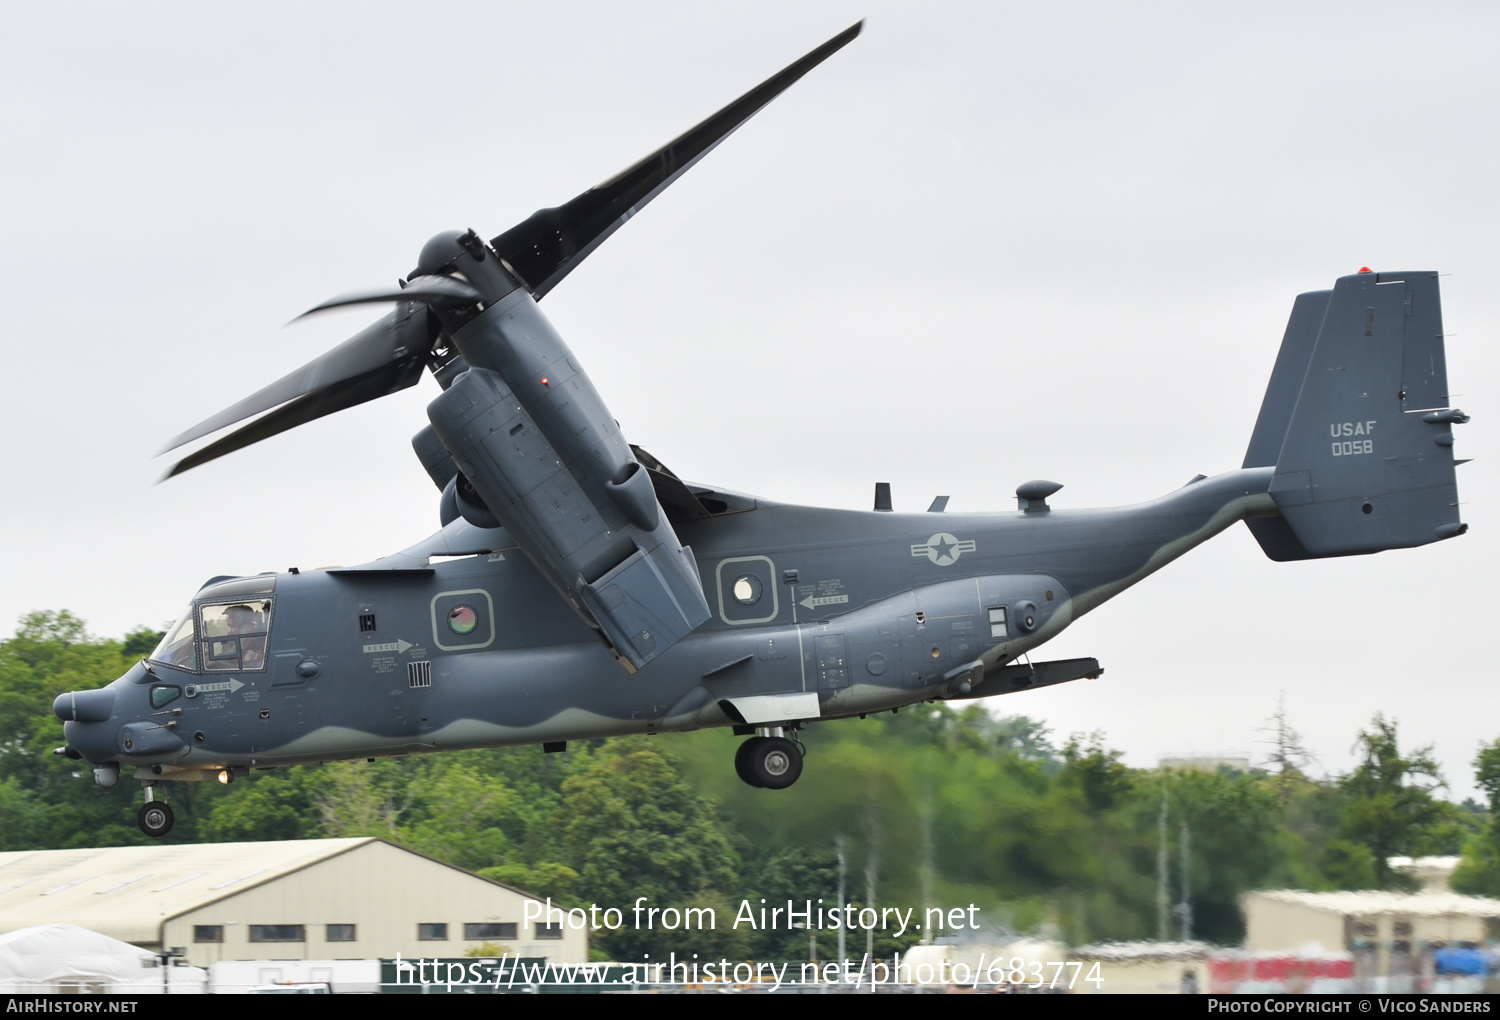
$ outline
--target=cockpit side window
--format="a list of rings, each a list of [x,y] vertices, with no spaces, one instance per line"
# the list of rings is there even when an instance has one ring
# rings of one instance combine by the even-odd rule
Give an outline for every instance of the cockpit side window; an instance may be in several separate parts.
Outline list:
[[[268,598],[248,601],[208,604],[199,607],[199,635],[203,666],[206,671],[251,671],[264,669],[272,603]]]
[[[197,647],[194,630],[194,607],[191,604],[148,658],[154,662],[193,672],[197,672]]]
[[[150,703],[153,708],[162,708],[179,698],[182,693],[182,688],[172,685],[158,685],[152,687],[150,691]]]

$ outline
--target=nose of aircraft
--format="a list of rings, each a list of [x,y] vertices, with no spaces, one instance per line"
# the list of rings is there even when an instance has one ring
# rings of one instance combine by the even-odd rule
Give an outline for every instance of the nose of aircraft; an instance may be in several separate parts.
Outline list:
[[[115,690],[108,688],[98,690],[63,693],[56,698],[53,706],[54,714],[63,722],[105,722],[112,716],[115,703]]]
[[[137,664],[116,682],[104,689],[66,692],[57,696],[53,704],[54,715],[65,723],[63,728],[67,746],[89,762],[108,760],[115,755],[115,727],[106,724],[114,717],[117,706],[117,696],[122,683],[138,682],[138,677],[147,675],[144,665]]]

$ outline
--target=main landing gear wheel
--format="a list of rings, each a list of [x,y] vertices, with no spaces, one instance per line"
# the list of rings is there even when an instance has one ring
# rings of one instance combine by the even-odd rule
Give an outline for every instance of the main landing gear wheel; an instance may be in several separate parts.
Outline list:
[[[154,801],[143,804],[138,813],[138,826],[145,835],[159,838],[167,834],[174,825],[174,814],[169,805],[161,801]]]
[[[750,765],[750,756],[755,746],[766,738],[758,737],[753,737],[741,744],[735,755],[735,771],[741,780],[752,787],[758,787],[762,784],[755,778]]]
[[[803,764],[801,752],[795,743],[782,737],[755,737],[743,743],[736,755],[736,770],[742,780],[753,786],[771,789],[783,789],[792,786],[800,776]]]

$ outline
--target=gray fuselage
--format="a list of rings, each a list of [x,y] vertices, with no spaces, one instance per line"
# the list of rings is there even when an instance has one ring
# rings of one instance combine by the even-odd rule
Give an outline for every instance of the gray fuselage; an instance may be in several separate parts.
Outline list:
[[[821,509],[743,500],[744,509],[677,525],[683,544],[694,549],[712,618],[633,674],[515,547],[430,564],[286,573],[210,584],[194,598],[197,607],[241,599],[250,586],[270,603],[267,651],[259,668],[191,671],[159,663],[138,665],[110,686],[109,718],[65,723],[68,743],[90,761],[145,766],[162,778],[199,778],[212,771],[471,747],[562,741],[768,721],[747,714],[782,704],[788,726],[956,696],[959,676],[976,682],[1056,635],[1076,618],[1238,520],[1277,513],[1267,490],[1271,469],[1248,469],[1203,479],[1152,502],[1123,508],[968,514],[905,514]],[[466,634],[449,625],[450,615],[463,618]]]

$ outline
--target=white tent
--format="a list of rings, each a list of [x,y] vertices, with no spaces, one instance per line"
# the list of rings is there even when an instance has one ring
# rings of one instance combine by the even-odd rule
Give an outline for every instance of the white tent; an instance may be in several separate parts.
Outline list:
[[[163,991],[162,973],[155,955],[138,947],[72,924],[58,923],[17,930],[0,936],[0,993],[36,993],[149,994]],[[198,993],[204,991],[206,975],[203,969],[194,967],[173,967],[168,970],[171,994]]]

